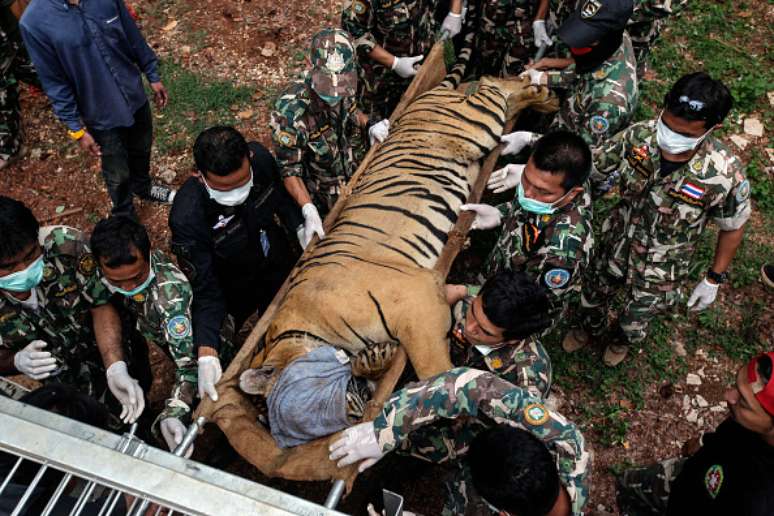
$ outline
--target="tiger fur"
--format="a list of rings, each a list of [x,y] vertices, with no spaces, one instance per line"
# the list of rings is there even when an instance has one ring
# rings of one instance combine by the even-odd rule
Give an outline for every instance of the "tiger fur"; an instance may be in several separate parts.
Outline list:
[[[388,138],[381,144],[370,165],[347,198],[340,214],[324,238],[300,259],[289,279],[289,288],[265,334],[267,354],[255,360],[251,368],[243,373],[239,384],[245,392],[267,396],[283,368],[294,359],[323,344],[345,350],[352,358],[353,374],[376,379],[387,367],[397,345],[403,346],[420,380],[452,368],[446,335],[451,324],[449,308],[444,296],[442,277],[432,270],[478,175],[480,159],[489,153],[499,142],[506,121],[528,105],[540,111],[555,111],[557,102],[546,90],[529,86],[529,79],[497,79],[485,77],[473,87],[444,84],[419,96],[392,125]]]

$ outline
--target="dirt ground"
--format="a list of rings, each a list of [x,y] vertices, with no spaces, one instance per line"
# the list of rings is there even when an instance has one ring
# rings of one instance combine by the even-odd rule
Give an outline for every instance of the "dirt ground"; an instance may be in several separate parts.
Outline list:
[[[285,3],[266,0],[136,0],[132,2],[148,40],[162,60],[171,60],[207,78],[230,80],[254,90],[252,105],[240,111],[238,129],[269,147],[268,115],[271,98],[304,63],[300,54],[314,32],[327,25],[338,25],[340,1],[297,0]],[[622,463],[643,464],[678,454],[683,443],[700,432],[713,429],[727,414],[722,393],[738,366],[724,355],[712,352],[712,342],[685,357],[690,376],[673,383],[655,383],[646,390],[644,407],[632,414],[625,442],[608,448],[595,443],[598,428],[582,428],[594,451],[593,489],[588,507],[590,512],[615,511],[613,478],[609,469]],[[109,212],[109,202],[96,160],[83,156],[66,135],[64,127],[55,120],[44,95],[33,95],[25,86],[21,95],[28,157],[0,174],[0,192],[27,202],[42,223],[68,224],[89,231],[97,220]],[[366,501],[378,499],[382,485],[406,496],[406,508],[425,514],[438,514],[442,500],[439,469],[405,459],[389,457],[359,479],[352,494],[339,508],[348,513],[363,513]],[[328,483],[303,483],[264,479],[249,465],[224,452],[215,460],[219,467],[321,503],[329,487]],[[719,302],[739,304],[750,298],[767,300],[769,308],[761,330],[770,343],[774,334],[771,309],[772,293],[754,284],[742,290],[722,289]],[[154,151],[152,175],[168,169],[174,172],[173,186],[180,186],[192,169],[190,150],[164,154]],[[139,206],[140,217],[150,230],[154,245],[166,248],[169,236],[167,226],[168,208],[149,204]],[[556,392],[560,411],[571,420],[583,413],[586,391]],[[158,405],[170,380],[171,364],[157,348],[152,359],[159,374],[152,397]],[[226,447],[213,429],[197,443],[201,448]],[[757,217],[752,225],[766,223]],[[165,114],[156,112],[157,121]],[[629,400],[620,400],[623,408]],[[674,328],[676,337],[682,329]]]

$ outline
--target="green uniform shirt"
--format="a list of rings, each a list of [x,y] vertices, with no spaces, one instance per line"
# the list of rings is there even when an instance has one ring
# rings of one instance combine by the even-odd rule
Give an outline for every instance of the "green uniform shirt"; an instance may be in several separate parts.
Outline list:
[[[629,34],[624,33],[622,44],[617,51],[594,71],[581,74],[575,74],[575,64],[560,72],[548,72],[548,87],[564,87],[570,90],[560,109],[559,113],[552,124],[552,128],[564,128],[577,133],[592,147],[600,144],[629,125],[637,106],[639,96],[636,63]]]
[[[551,215],[540,215],[524,210],[516,199],[497,206],[503,217],[502,228],[497,242],[487,260],[483,279],[489,278],[500,270],[509,269],[525,271],[549,289],[552,317],[555,323],[566,308],[570,292],[580,292],[582,274],[589,262],[593,245],[591,198],[587,184],[583,193]]]
[[[448,450],[448,458],[452,459],[467,452],[470,443],[477,433],[475,428],[482,429],[493,424],[506,424],[529,431],[544,442],[556,460],[560,480],[570,496],[574,514],[581,514],[588,498],[590,486],[590,455],[585,446],[584,438],[576,426],[557,413],[552,412],[537,398],[490,373],[468,368],[457,368],[424,381],[412,384],[394,394],[385,404],[383,412],[373,421],[377,440],[383,452],[392,451],[411,439],[411,434],[417,429],[444,419],[464,418],[477,421],[476,425],[465,425],[470,430],[458,433],[459,437]]]
[[[740,228],[750,217],[750,182],[744,176],[742,164],[723,143],[711,135],[707,137],[691,160],[663,178],[660,173],[660,152],[656,139],[656,120],[636,124],[621,132],[604,145],[594,150],[595,169],[590,179],[595,194],[602,193],[617,185],[621,199],[603,223],[597,259],[606,260],[608,269],[612,274],[644,287],[681,280],[686,277],[696,245],[705,227],[708,218],[712,218],[721,230],[730,231]]]
[[[43,250],[43,280],[33,289],[32,297],[23,303],[5,293],[0,293],[0,347],[18,352],[34,340],[44,340],[48,345],[44,351],[50,352],[57,360],[58,368],[43,383],[55,381],[69,384],[90,395],[100,395],[96,386],[104,386],[104,367],[95,342],[90,310],[93,306],[106,303],[110,297],[110,292],[95,281],[96,265],[89,251],[86,238],[80,230],[64,226],[48,226],[40,229],[39,237]]]

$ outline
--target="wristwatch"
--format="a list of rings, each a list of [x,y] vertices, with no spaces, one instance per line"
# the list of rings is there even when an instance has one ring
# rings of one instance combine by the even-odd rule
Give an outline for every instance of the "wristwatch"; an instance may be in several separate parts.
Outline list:
[[[707,271],[706,276],[707,278],[718,284],[721,284],[727,281],[728,277],[728,272],[718,273],[711,268]]]

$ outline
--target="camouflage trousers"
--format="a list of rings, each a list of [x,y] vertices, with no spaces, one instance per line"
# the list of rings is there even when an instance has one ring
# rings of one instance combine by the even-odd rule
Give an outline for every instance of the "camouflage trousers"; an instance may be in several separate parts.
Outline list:
[[[583,327],[593,335],[600,336],[607,327],[610,305],[619,293],[623,293],[624,303],[618,314],[618,325],[621,330],[615,329],[614,333],[621,332],[629,344],[636,344],[645,340],[650,322],[656,316],[668,312],[677,305],[682,296],[682,292],[678,283],[667,282],[656,284],[651,283],[644,285],[628,282],[625,277],[617,277],[606,268],[594,264],[584,278],[581,297]]]
[[[5,34],[0,31],[0,84],[0,159],[5,160],[19,152],[22,143],[21,126],[21,111],[19,99],[18,80],[40,88],[39,80],[25,48],[20,41],[9,40]]]
[[[381,120],[390,116],[399,102],[403,94],[410,84],[413,78],[403,78],[387,67],[375,62],[362,64],[360,71],[358,86],[358,107],[372,120]]]
[[[661,515],[666,513],[672,483],[681,471],[686,458],[672,458],[647,467],[631,469],[626,471],[620,476],[616,478],[617,502],[622,516],[640,516]]]

